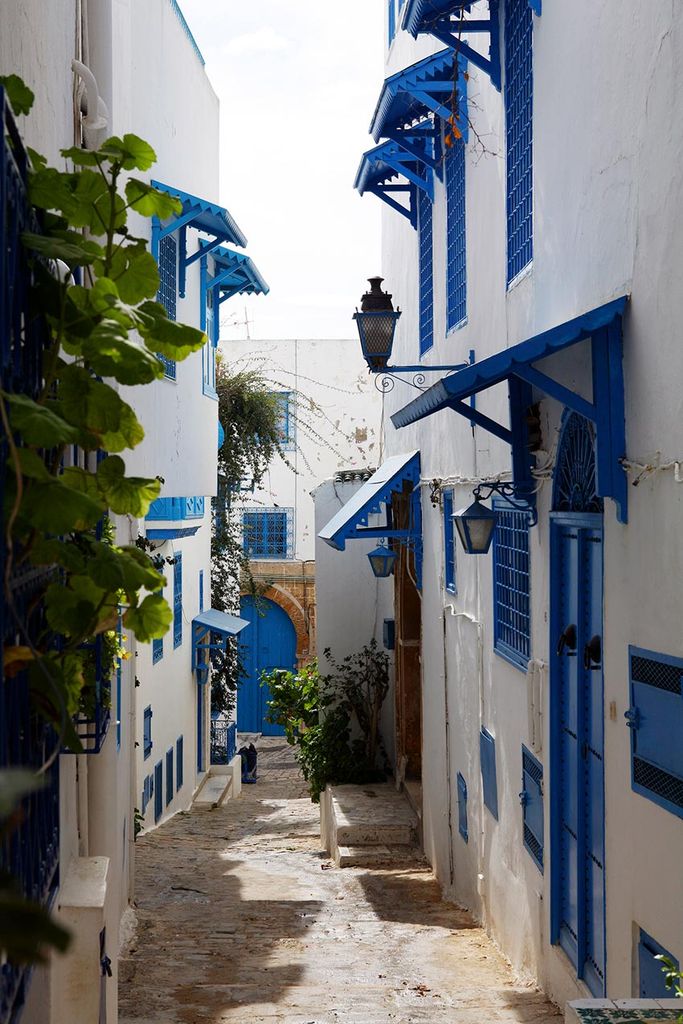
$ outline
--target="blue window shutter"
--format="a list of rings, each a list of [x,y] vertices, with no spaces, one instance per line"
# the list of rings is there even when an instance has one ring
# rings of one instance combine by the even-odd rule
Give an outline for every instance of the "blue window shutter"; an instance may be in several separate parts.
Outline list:
[[[445,490],[442,495],[444,528],[444,578],[445,588],[452,593],[456,593],[456,551],[453,518],[453,490]]]
[[[294,555],[294,538],[293,534],[294,522],[293,509],[274,509],[244,510],[242,520],[243,548],[251,559],[292,559]]]
[[[418,199],[419,301],[419,338],[420,356],[432,348],[434,339],[433,334],[433,243],[432,220],[432,201],[421,188]]]
[[[144,709],[143,718],[143,749],[144,759],[147,759],[150,755],[153,748],[152,735],[152,717],[153,713],[150,705]]]
[[[165,308],[169,319],[176,321],[177,277],[177,240],[172,233],[161,239],[159,243],[158,264],[160,283],[157,299]],[[165,370],[165,376],[171,379],[176,380],[176,361],[163,356],[158,355],[159,360],[163,363]]]
[[[166,753],[166,807],[170,804],[173,798],[174,793],[173,776],[173,768],[174,754],[172,746]]]
[[[467,786],[464,778],[459,771],[457,777],[458,816],[458,829],[461,836],[466,843],[468,841],[467,804]]]
[[[182,554],[178,552],[175,556],[173,579],[173,593],[174,597],[173,612],[173,636],[174,648],[179,647],[182,643],[183,624],[182,619]]]
[[[390,46],[396,34],[396,0],[387,0],[388,28],[388,45]]]
[[[201,613],[204,609],[204,570],[199,570],[199,610]]]
[[[523,816],[523,837],[524,845],[541,872],[543,872],[544,828],[543,783],[543,769],[541,764],[526,747],[522,745],[522,790],[520,794]]]
[[[163,763],[161,760],[155,765],[154,774],[154,819],[156,823],[159,820],[163,812]]]
[[[480,762],[482,779],[484,803],[495,819],[498,820],[497,782],[495,751],[495,738],[482,726],[480,733]]]
[[[158,663],[163,657],[163,637],[158,639],[153,639],[152,644],[152,660],[153,664]]]
[[[629,646],[631,705],[625,716],[631,729],[632,789],[679,817],[683,817],[683,711],[683,659],[673,657]]]
[[[493,544],[494,604],[494,650],[518,667],[526,669],[530,655],[530,629],[531,625],[530,594],[529,517],[528,512],[511,509],[506,503],[494,501],[494,507],[498,515]]]
[[[656,959],[657,956],[665,956],[675,964],[676,969],[680,969],[678,960],[655,940],[641,929],[639,934],[638,953],[639,983],[639,997],[652,999],[663,998],[672,998],[674,994],[672,990],[666,987],[665,976],[662,962]]]
[[[181,735],[176,742],[176,792],[182,788],[184,779],[184,739]]]
[[[531,261],[533,256],[533,207],[532,130],[533,86],[532,47],[533,17],[528,0],[505,0],[505,96],[507,175],[507,276],[509,284]]]
[[[451,330],[464,322],[467,314],[466,267],[466,203],[465,180],[465,145],[463,139],[458,139],[446,150],[445,158],[446,209],[447,223],[447,264],[446,281],[447,311],[446,320],[447,330]]]
[[[286,450],[292,449],[295,445],[295,418],[293,414],[293,396],[291,392],[275,392],[274,395],[279,405],[278,430],[280,445]]]

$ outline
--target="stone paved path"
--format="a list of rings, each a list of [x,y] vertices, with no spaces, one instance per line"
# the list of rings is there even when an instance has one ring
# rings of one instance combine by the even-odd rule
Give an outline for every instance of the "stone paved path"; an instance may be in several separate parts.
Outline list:
[[[503,958],[467,913],[443,901],[430,871],[420,863],[397,869],[332,868],[320,849],[318,807],[311,803],[284,740],[261,740],[258,784],[244,788],[242,797],[216,810],[202,809],[178,816],[137,842],[137,937],[120,964],[120,1024],[223,1024],[228,1021],[249,1024],[484,1024],[494,1023],[562,1024],[558,1011],[537,991],[516,984]]]

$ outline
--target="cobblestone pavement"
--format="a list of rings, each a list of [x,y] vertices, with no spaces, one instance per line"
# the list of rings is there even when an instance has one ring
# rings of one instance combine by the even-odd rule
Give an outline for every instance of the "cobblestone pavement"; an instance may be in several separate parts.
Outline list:
[[[491,1022],[561,1024],[559,1013],[540,992],[516,984],[504,959],[467,913],[442,900],[433,876],[423,863],[390,869],[333,868],[320,850],[318,806],[311,803],[285,740],[260,740],[259,782],[244,788],[242,797],[214,810],[202,809],[179,815],[137,842],[137,935],[120,963],[120,1024],[219,1024],[238,1021],[253,1024],[487,1024]]]

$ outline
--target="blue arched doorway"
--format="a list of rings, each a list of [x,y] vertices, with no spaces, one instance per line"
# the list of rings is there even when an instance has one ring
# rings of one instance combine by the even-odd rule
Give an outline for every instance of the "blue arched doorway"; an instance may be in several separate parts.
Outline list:
[[[257,732],[267,736],[283,735],[285,730],[266,721],[267,703],[270,698],[269,689],[260,684],[260,674],[277,668],[292,670],[296,665],[296,633],[293,623],[285,611],[269,599],[246,596],[241,598],[241,616],[249,621],[250,625],[242,631],[240,638],[240,648],[244,671],[243,679],[239,686],[237,698],[237,727],[239,732]]]

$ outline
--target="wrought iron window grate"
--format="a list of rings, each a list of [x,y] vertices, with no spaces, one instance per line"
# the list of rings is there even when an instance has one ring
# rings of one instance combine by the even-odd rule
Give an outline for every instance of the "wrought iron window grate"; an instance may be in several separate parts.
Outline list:
[[[682,689],[683,667],[667,664],[650,658],[634,655],[631,658],[631,677],[633,681],[643,683],[662,690],[681,695]]]
[[[295,421],[293,396],[291,392],[282,392],[273,394],[279,406],[278,434],[281,447],[286,450],[292,449],[295,445]]]
[[[433,347],[434,340],[433,327],[433,241],[432,218],[432,201],[423,190],[419,190],[418,209],[419,283],[419,336],[420,356]]]
[[[217,765],[228,764],[236,754],[236,732],[237,726],[235,722],[229,723],[224,720],[216,720],[211,721],[211,764]]]
[[[445,163],[445,173],[447,216],[447,330],[452,329],[463,323],[466,318],[467,309],[466,302],[466,206],[465,183],[465,146],[463,141],[457,141],[446,150]]]
[[[294,520],[293,509],[265,509],[243,511],[243,548],[251,559],[290,559],[294,558],[293,530]]]
[[[527,0],[505,0],[505,92],[507,175],[507,274],[509,283],[531,262],[533,254],[533,205],[532,122],[533,82],[532,50],[533,16]]]
[[[160,285],[158,295],[158,300],[165,308],[169,319],[176,320],[177,285],[177,239],[172,235],[167,235],[159,241],[158,262]],[[165,369],[165,376],[170,379],[176,380],[176,361],[161,355],[157,355]]]
[[[529,544],[529,516],[527,512],[511,509],[503,503],[494,502],[498,520],[494,536],[493,559],[494,587],[494,646],[495,650],[522,668],[526,668],[530,654],[530,567]]]
[[[182,604],[182,554],[176,552],[175,557],[173,577],[173,639],[174,649],[182,645],[183,629]]]

